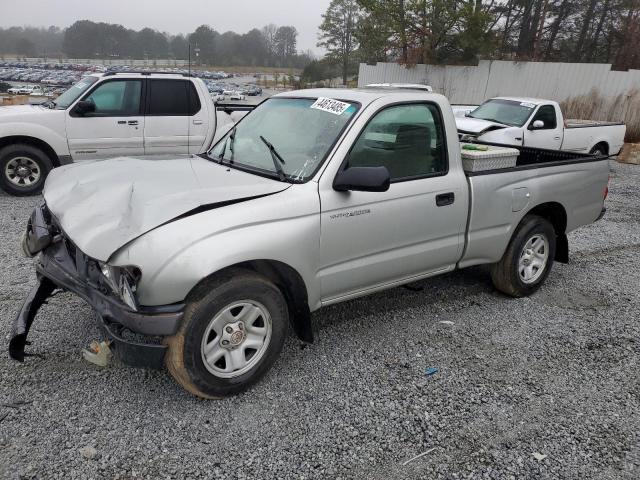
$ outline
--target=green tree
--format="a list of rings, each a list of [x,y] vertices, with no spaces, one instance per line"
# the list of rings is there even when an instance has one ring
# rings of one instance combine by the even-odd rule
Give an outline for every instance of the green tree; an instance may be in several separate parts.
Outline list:
[[[189,37],[188,41],[191,45],[192,59],[195,61],[201,61],[210,64],[214,64],[216,60],[216,41],[219,36],[217,32],[207,25],[200,25]]]
[[[326,48],[328,52],[328,57],[341,65],[343,84],[346,85],[353,55],[357,47],[357,40],[355,34],[360,15],[358,6],[356,0],[332,0],[326,12],[323,16],[323,21],[320,27],[320,34],[318,46]]]
[[[169,43],[166,37],[161,33],[155,30],[148,28],[144,28],[136,34],[136,56],[140,58],[151,58],[155,59],[160,58],[168,58]]]
[[[291,26],[281,26],[276,32],[274,38],[276,50],[276,54],[279,61],[279,66],[287,66],[291,63],[297,52],[297,39],[298,33],[295,27]]]
[[[170,51],[172,56],[176,59],[188,59],[188,43],[186,38],[182,35],[177,35],[172,37],[170,41]]]
[[[389,23],[376,11],[363,14],[358,23],[354,35],[359,46],[357,54],[360,60],[368,63],[385,62],[389,60],[389,39],[392,34]]]
[[[364,12],[366,30],[358,34],[363,51],[381,52],[384,42],[384,36],[387,35],[387,50],[402,63],[407,64],[439,62],[466,63],[475,61],[479,55],[492,53],[495,35],[492,30],[498,23],[495,16],[494,2],[485,2],[481,0],[357,0]],[[377,32],[371,45],[366,33]]]
[[[36,52],[35,45],[30,39],[26,38],[22,38],[17,42],[16,53],[17,53],[26,57],[31,57],[35,56]]]

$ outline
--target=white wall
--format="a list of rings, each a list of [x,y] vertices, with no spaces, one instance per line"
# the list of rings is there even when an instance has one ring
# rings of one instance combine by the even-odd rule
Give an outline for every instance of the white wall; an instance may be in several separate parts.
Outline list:
[[[640,141],[640,70],[632,70],[625,72],[612,71],[609,64],[585,64],[495,61],[481,61],[478,66],[419,65],[409,68],[393,63],[379,63],[375,65],[360,64],[359,87],[371,83],[420,83],[431,85],[435,91],[446,95],[452,104],[477,104],[495,96],[525,96],[549,99],[561,102],[568,118],[586,118],[598,120],[625,121],[628,125],[628,140]]]

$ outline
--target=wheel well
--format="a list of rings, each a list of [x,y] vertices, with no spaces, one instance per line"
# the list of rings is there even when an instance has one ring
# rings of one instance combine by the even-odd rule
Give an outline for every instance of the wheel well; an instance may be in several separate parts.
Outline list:
[[[568,241],[566,234],[567,224],[567,214],[565,208],[560,203],[554,202],[549,202],[535,207],[528,212],[528,215],[535,215],[546,219],[551,223],[556,233],[556,251],[555,260],[561,263],[568,263],[569,256]]]
[[[609,154],[609,146],[607,142],[605,141],[600,141],[602,142],[598,142],[592,149],[593,150],[598,147],[601,146],[603,147],[603,153],[605,154]]]
[[[253,260],[232,265],[212,274],[209,278],[216,276],[228,270],[236,268],[241,268],[253,271],[267,278],[277,286],[283,294],[287,303],[292,326],[297,336],[304,342],[313,343],[313,331],[311,323],[311,315],[308,303],[308,296],[306,286],[300,274],[294,269],[288,265],[282,262],[271,260]]]
[[[23,144],[27,144],[40,149],[49,157],[54,167],[60,166],[60,164],[58,156],[52,147],[47,143],[37,138],[28,136],[9,136],[0,138],[0,148],[2,148],[9,145],[22,143]]]

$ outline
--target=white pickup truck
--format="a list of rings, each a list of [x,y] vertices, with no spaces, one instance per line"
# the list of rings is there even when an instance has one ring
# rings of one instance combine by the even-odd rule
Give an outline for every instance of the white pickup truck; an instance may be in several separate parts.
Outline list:
[[[556,101],[527,98],[500,97],[490,99],[479,106],[463,106],[453,107],[460,139],[475,140],[510,145],[598,154],[613,155],[618,154],[624,143],[626,128],[623,123],[601,122],[582,120],[565,120],[560,105]]]
[[[213,142],[218,123],[233,124],[228,115],[216,115],[216,107],[203,81],[199,79],[177,74],[140,72],[95,74],[87,76],[56,99],[42,104],[0,107],[0,188],[13,195],[29,195],[41,192],[47,174],[52,168],[80,160],[101,159],[123,156],[204,153]]]

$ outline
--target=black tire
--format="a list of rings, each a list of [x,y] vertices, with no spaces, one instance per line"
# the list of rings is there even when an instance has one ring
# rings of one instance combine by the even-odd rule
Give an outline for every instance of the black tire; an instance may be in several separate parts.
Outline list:
[[[280,290],[267,279],[249,270],[234,269],[200,285],[189,296],[182,325],[177,334],[165,340],[169,348],[165,357],[165,363],[172,376],[181,386],[194,395],[209,399],[225,397],[242,392],[258,381],[269,369],[278,357],[288,333],[289,315],[286,302]],[[205,364],[202,352],[203,339],[213,318],[230,305],[247,300],[257,302],[267,310],[271,320],[271,337],[261,356],[252,368],[241,375],[230,378],[223,378],[213,374]]]
[[[599,143],[592,148],[589,153],[592,155],[602,156],[604,155],[608,155],[608,149],[606,145],[607,144]]]
[[[514,234],[501,260],[491,267],[491,278],[496,289],[512,297],[522,297],[531,295],[539,289],[548,276],[552,268],[556,250],[556,233],[549,220],[533,215],[527,215],[521,222]],[[525,250],[529,241],[537,236],[546,238],[547,244],[546,261],[543,267],[534,270],[535,274],[527,282],[522,278],[519,266],[522,255],[526,254]]]
[[[11,195],[18,196],[26,196],[39,194],[42,190],[46,177],[52,168],[52,164],[50,158],[39,148],[26,144],[12,144],[0,149],[0,188]],[[23,159],[18,162],[26,161],[29,166],[35,165],[34,168],[29,167],[29,173],[35,174],[27,179],[23,178],[24,186],[19,185],[20,179],[15,175],[15,171],[7,167],[10,163],[14,164],[17,159]],[[28,183],[30,178],[34,179],[33,183]]]

